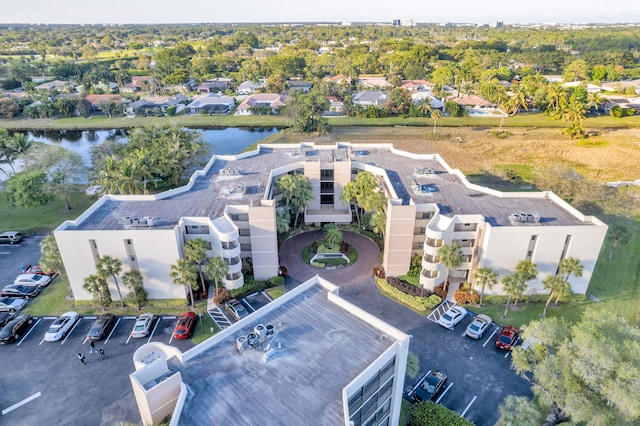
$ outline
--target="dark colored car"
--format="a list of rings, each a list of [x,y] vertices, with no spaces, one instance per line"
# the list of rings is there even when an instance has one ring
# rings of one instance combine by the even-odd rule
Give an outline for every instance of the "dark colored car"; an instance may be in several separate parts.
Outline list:
[[[519,331],[516,327],[509,325],[505,325],[502,330],[496,341],[496,346],[501,349],[505,350],[509,350],[516,345],[519,339]]]
[[[12,319],[14,318],[14,313],[8,312],[0,312],[0,328],[4,326],[6,324]]]
[[[447,380],[447,375],[439,370],[434,370],[429,373],[418,385],[413,395],[413,399],[415,402],[428,401],[434,400],[439,393],[443,390]]]
[[[40,292],[40,287],[35,285],[31,286],[29,285],[13,284],[5,287],[0,291],[0,296],[11,297],[16,297],[25,298],[29,299],[37,296]]]
[[[236,299],[230,299],[226,304],[226,308],[234,318],[238,321],[250,314],[248,312],[241,302]]]
[[[196,314],[193,312],[185,312],[180,316],[176,325],[174,329],[173,336],[176,339],[186,339],[190,336],[195,324]]]
[[[98,317],[92,324],[90,329],[87,335],[87,340],[100,340],[106,337],[112,328],[116,321],[116,317],[112,314],[103,314]]]
[[[33,320],[30,314],[23,314],[13,319],[6,324],[0,331],[0,343],[10,343],[19,339],[22,334],[27,331]]]

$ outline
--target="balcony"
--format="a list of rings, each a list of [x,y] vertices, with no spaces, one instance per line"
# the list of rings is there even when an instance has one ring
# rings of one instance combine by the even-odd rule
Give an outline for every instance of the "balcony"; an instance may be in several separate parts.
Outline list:
[[[459,247],[461,248],[470,247],[470,248],[475,247],[475,240],[471,239],[464,239],[462,240],[453,240],[453,244],[454,243]]]
[[[222,242],[222,257],[229,259],[234,258],[240,255],[241,251],[240,245],[238,241],[232,241],[230,242]]]
[[[441,239],[427,238],[426,243],[427,246],[434,247],[441,247],[443,244],[443,239]]]
[[[423,269],[422,274],[423,277],[431,279],[437,278],[439,276],[439,272],[437,270],[433,270]]]
[[[423,258],[425,262],[432,264],[438,264],[440,261],[440,256],[436,255],[426,254],[425,255]]]

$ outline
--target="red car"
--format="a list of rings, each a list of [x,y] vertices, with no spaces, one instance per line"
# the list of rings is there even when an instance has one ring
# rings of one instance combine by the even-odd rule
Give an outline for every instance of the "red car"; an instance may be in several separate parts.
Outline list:
[[[519,339],[519,331],[516,327],[509,325],[505,325],[502,330],[496,341],[496,346],[501,349],[508,351],[514,346],[516,345]]]
[[[196,314],[193,312],[185,312],[180,316],[176,325],[173,332],[173,337],[176,339],[186,339],[190,336],[195,324],[196,320]]]

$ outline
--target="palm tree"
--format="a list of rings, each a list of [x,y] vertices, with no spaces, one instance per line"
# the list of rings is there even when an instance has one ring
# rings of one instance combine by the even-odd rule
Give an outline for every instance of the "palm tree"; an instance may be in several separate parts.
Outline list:
[[[197,268],[199,275],[200,279],[200,283],[204,284],[204,278],[202,270],[202,264],[207,257],[208,244],[203,239],[199,238],[194,238],[196,239],[190,240],[186,243],[184,248],[185,254],[185,258],[195,264]]]
[[[565,296],[571,293],[570,285],[564,276],[558,275],[550,275],[543,280],[543,287],[551,292],[550,293],[545,305],[542,316],[543,318],[546,317],[547,308],[554,296],[561,297]]]
[[[509,274],[502,277],[502,282],[504,291],[508,294],[508,299],[506,304],[504,313],[502,317],[506,318],[509,306],[512,296],[518,296],[522,280],[514,273],[513,274]]]
[[[340,244],[343,239],[343,235],[342,231],[338,228],[336,224],[333,223],[325,225],[324,230],[324,236],[328,244],[330,249],[333,248],[334,244]]]
[[[444,244],[438,249],[438,254],[440,258],[440,262],[447,268],[447,271],[444,284],[445,284],[445,290],[449,289],[448,288],[448,282],[450,270],[454,268],[458,268],[464,261],[465,257],[460,248],[454,241],[450,245]]]
[[[577,277],[581,277],[583,273],[583,267],[578,259],[572,257],[568,257],[560,261],[558,268],[559,272],[563,274],[565,280],[568,282],[571,276]],[[561,295],[558,295],[555,301],[555,305],[557,305]]]
[[[117,277],[122,270],[122,262],[109,256],[102,256],[98,261],[96,265],[97,271],[98,269],[98,274],[106,279],[109,276],[113,278],[114,280],[121,304],[121,307],[124,307],[124,302],[119,285]]]
[[[522,107],[526,110],[528,110],[527,94],[524,88],[520,85],[516,85],[515,89],[511,97],[509,98],[508,103],[512,112],[510,115],[512,116],[518,113]]]
[[[135,302],[137,306],[137,310],[140,311],[143,304],[146,303],[148,295],[147,291],[144,289],[143,278],[140,272],[135,270],[131,270],[123,274],[122,281],[125,286],[130,289],[134,297]]]
[[[586,105],[587,109],[591,110],[593,108],[597,111],[601,105],[605,103],[607,99],[602,96],[599,92],[590,92],[588,93],[587,94],[587,103]]]
[[[86,277],[84,281],[83,288],[88,291],[92,293],[94,301],[97,301],[100,305],[103,311],[107,305],[111,303],[110,296],[106,283],[106,279],[102,276],[95,274],[93,274]]]
[[[205,266],[205,273],[210,279],[214,281],[216,297],[218,294],[219,288],[222,281],[226,276],[228,272],[228,266],[226,262],[220,257],[214,257],[209,259]]]
[[[614,222],[610,227],[607,234],[606,239],[611,243],[611,247],[608,256],[608,261],[611,261],[615,249],[619,246],[623,246],[629,243],[631,239],[631,233],[628,227],[620,222]]]
[[[385,232],[386,226],[386,214],[382,211],[376,211],[371,217],[369,223],[371,229],[379,234],[383,237]]]
[[[442,114],[440,110],[438,109],[433,109],[431,112],[431,117],[433,120],[434,122],[433,133],[434,137],[436,133],[437,120],[441,118],[442,116]]]
[[[185,289],[188,288],[193,309],[195,307],[195,300],[193,294],[193,289],[197,282],[198,278],[198,273],[194,264],[186,259],[178,259],[175,264],[171,266],[170,277],[175,284],[185,286]]]
[[[46,271],[55,271],[64,273],[64,265],[57,243],[53,234],[51,233],[44,238],[40,244],[41,257],[40,262],[41,268]]]
[[[476,285],[480,285],[481,290],[480,295],[480,300],[479,304],[481,308],[483,305],[483,299],[485,287],[487,287],[490,289],[498,282],[497,275],[490,267],[481,267],[475,272],[474,277]]]
[[[517,305],[518,299],[524,292],[528,286],[527,282],[536,278],[538,273],[536,265],[530,260],[524,260],[519,262],[516,266],[515,270],[516,274],[520,279],[522,283],[520,287],[523,288],[522,294],[516,295],[516,299],[514,305],[515,306]]]

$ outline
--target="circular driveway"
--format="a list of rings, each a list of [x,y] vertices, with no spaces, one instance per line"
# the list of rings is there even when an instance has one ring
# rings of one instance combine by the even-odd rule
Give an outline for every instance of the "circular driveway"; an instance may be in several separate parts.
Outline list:
[[[354,264],[340,269],[321,269],[313,267],[303,262],[301,256],[302,250],[314,241],[322,241],[324,237],[321,230],[314,230],[297,235],[286,240],[280,250],[280,265],[287,267],[289,276],[295,280],[303,282],[317,275],[328,280],[339,287],[360,282],[373,275],[373,268],[381,264],[380,252],[375,242],[368,238],[356,233],[343,231],[343,239],[358,251],[358,259]]]

